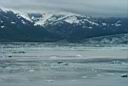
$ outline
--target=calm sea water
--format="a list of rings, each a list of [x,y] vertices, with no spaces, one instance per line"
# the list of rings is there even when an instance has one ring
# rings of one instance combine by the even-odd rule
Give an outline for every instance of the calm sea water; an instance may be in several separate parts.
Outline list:
[[[41,86],[83,86],[87,85],[92,86],[108,86],[107,84],[109,83],[109,86],[126,86],[128,85],[128,78],[122,78],[121,75],[123,74],[127,74],[128,72],[128,45],[121,44],[119,45],[102,45],[92,44],[94,45],[88,44],[76,44],[48,43],[0,43],[0,86],[36,86],[34,85]]]

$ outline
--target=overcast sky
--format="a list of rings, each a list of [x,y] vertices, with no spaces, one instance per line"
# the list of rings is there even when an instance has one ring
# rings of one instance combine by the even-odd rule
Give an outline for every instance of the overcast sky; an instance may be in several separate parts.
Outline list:
[[[40,12],[46,11],[57,12],[55,11],[64,12],[69,12],[81,14],[87,15],[98,16],[127,16],[128,14],[128,0],[0,0],[0,5],[1,7],[10,8],[23,11],[40,11]]]

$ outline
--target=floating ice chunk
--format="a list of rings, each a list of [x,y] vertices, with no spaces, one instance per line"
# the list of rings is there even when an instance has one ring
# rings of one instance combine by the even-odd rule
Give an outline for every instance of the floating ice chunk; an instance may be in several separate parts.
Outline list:
[[[78,57],[82,57],[82,55],[78,54],[79,55],[75,55]]]
[[[59,57],[57,56],[51,56],[50,59],[59,59]]]
[[[122,74],[121,77],[127,78],[128,76],[128,74]]]
[[[112,61],[112,64],[122,64],[122,62],[120,61]]]
[[[86,79],[88,77],[86,76],[82,76],[82,78]]]
[[[33,72],[36,71],[32,69],[30,70],[29,71],[29,72]]]
[[[57,62],[59,64],[65,63],[61,61]]]
[[[45,80],[50,83],[51,83],[55,81],[56,80]]]

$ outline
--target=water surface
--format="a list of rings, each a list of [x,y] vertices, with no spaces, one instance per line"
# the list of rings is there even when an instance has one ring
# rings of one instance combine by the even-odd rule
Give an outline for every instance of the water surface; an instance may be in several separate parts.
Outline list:
[[[69,43],[71,44],[53,43],[0,43],[0,86],[36,86],[34,85],[43,86],[86,86],[84,85],[91,86],[127,86],[128,84],[128,78],[121,78],[122,74],[127,74],[128,72],[128,45],[123,44],[117,45],[100,45],[94,44],[96,45],[86,44],[77,44]]]

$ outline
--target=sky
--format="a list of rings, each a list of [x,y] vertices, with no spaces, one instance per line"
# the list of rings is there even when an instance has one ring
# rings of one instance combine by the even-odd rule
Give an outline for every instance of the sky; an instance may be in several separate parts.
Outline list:
[[[0,7],[10,8],[13,9],[21,11],[31,11],[36,12],[34,11],[41,12],[47,11],[50,12],[68,12],[80,14],[84,15],[95,16],[128,16],[128,0],[0,0]]]

